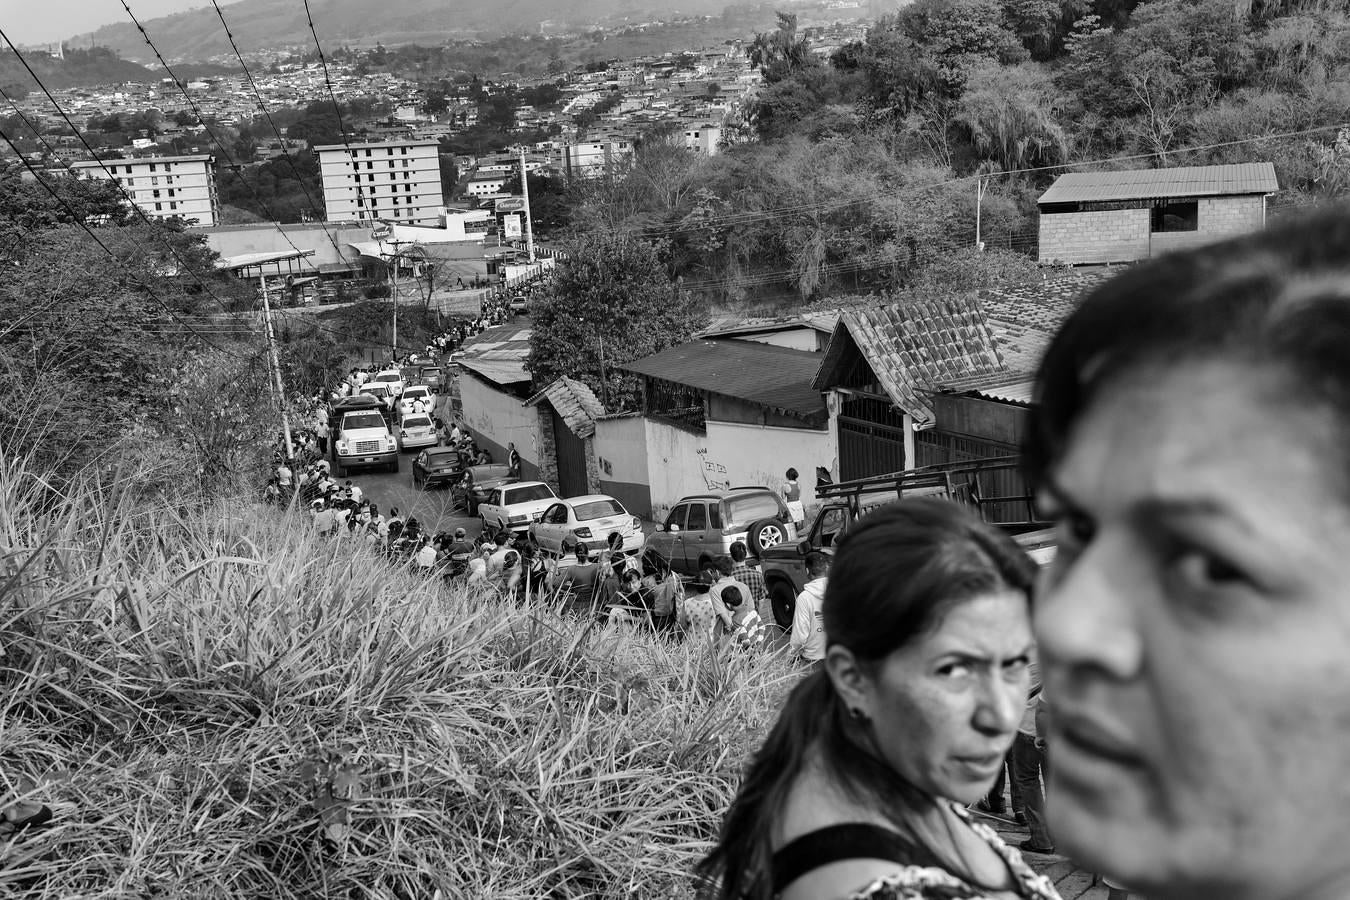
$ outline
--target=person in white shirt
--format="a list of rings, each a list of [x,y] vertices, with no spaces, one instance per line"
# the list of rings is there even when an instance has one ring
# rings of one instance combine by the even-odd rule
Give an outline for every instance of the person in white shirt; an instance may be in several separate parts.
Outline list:
[[[344,487],[350,492],[351,499],[353,503],[359,506],[362,502],[363,498],[363,490],[349,479],[345,483]]]
[[[437,550],[425,535],[421,539],[421,545],[415,557],[416,566],[423,572],[428,574],[435,568],[437,560]]]
[[[823,624],[822,605],[826,589],[831,559],[827,554],[814,550],[806,556],[806,568],[811,579],[797,597],[789,645],[792,653],[811,665],[824,660],[826,653],[826,637]]]

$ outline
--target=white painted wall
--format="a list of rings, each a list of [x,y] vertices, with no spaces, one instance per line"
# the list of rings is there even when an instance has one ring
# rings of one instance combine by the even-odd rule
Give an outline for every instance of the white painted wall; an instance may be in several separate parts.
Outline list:
[[[682,496],[709,490],[709,479],[714,481],[721,479],[721,474],[713,470],[705,480],[703,456],[698,452],[706,449],[706,438],[652,419],[644,419],[648,466],[651,494],[652,519],[663,521],[670,509]]]
[[[464,420],[481,445],[486,446],[496,462],[504,462],[507,444],[514,442],[520,455],[526,475],[536,472],[540,455],[538,444],[538,414],[535,408],[528,408],[516,397],[497,390],[471,373],[463,372],[459,380]]]
[[[707,452],[703,455],[705,471],[712,467],[726,472],[725,477],[729,485],[762,485],[779,491],[786,482],[785,472],[790,467],[797,469],[803,505],[809,506],[814,502],[815,471],[817,466],[823,466],[833,474],[837,471],[838,445],[837,434],[833,429],[821,431],[767,427],[716,422],[707,422]]]
[[[737,335],[736,339],[756,342],[770,345],[814,352],[819,350],[816,330],[809,327],[802,327],[789,330],[748,335]]]

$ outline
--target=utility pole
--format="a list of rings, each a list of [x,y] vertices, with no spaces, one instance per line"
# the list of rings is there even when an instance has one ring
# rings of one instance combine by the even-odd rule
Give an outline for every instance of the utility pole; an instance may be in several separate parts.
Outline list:
[[[389,271],[393,314],[392,329],[392,343],[391,356],[396,360],[398,348],[398,288],[397,271],[400,241],[391,241],[394,251],[390,259],[390,267]]]
[[[975,244],[977,251],[983,251],[984,247],[981,237],[981,223],[982,201],[985,192],[986,184],[986,179],[982,176],[977,176],[977,188],[976,229]]]
[[[604,355],[603,327],[597,325],[597,336],[599,344],[599,359],[600,375],[601,397],[602,406],[607,413],[609,410],[609,403]]]
[[[526,240],[528,264],[533,264],[535,260],[535,254],[532,230],[532,222],[526,166],[525,150],[522,143],[520,149],[521,181],[524,204]]]
[[[292,436],[286,406],[284,390],[279,365],[279,359],[276,347],[270,307],[269,293],[265,274],[259,273],[265,323],[265,331],[269,354],[270,367],[280,408],[285,444],[285,457],[289,468],[292,461]]]

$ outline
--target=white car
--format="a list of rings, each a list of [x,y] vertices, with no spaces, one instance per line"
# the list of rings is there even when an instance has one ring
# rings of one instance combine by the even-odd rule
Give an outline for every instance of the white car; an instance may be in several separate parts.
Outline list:
[[[387,412],[391,412],[396,403],[388,385],[383,383],[368,382],[360,388],[358,393],[372,396],[379,400],[382,406]]]
[[[398,438],[400,449],[405,450],[434,446],[438,444],[439,440],[434,426],[429,416],[423,413],[402,416],[398,431]]]
[[[385,384],[388,388],[391,395],[395,397],[401,396],[406,386],[401,372],[397,368],[379,371],[367,384]]]
[[[506,529],[515,532],[523,532],[559,499],[547,483],[537,482],[520,482],[501,486],[493,489],[486,500],[479,504],[479,512],[485,534]]]
[[[415,414],[415,401],[420,400],[424,406],[423,413],[429,416],[435,411],[435,398],[429,387],[422,385],[414,385],[406,388],[400,397],[398,403],[400,416],[406,416]]]
[[[541,549],[550,554],[563,555],[565,544],[578,542],[586,544],[593,551],[606,548],[611,534],[618,534],[622,539],[621,549],[627,552],[640,551],[645,543],[641,520],[627,512],[619,501],[607,495],[587,495],[564,499],[547,508],[539,520],[529,527],[530,534]]]

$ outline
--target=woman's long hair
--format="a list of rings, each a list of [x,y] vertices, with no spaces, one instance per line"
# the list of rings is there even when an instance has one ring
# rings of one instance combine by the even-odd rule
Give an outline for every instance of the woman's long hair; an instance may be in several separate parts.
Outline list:
[[[980,521],[954,501],[918,498],[890,504],[862,518],[837,547],[822,609],[828,644],[847,647],[863,667],[877,666],[889,655],[939,626],[948,609],[975,596],[1009,588],[1030,594],[1035,567],[1010,537]],[[852,802],[876,808],[914,841],[940,855],[917,825],[918,814],[929,809],[935,800],[905,780],[878,755],[868,723],[852,718],[823,667],[802,680],[790,695],[771,732],[753,759],[723,824],[717,846],[697,867],[703,896],[732,900],[768,900],[772,897],[771,868],[773,834],[794,784],[808,763],[816,761]]]

